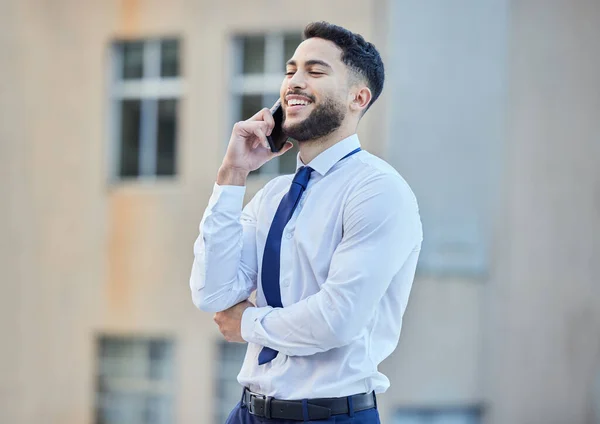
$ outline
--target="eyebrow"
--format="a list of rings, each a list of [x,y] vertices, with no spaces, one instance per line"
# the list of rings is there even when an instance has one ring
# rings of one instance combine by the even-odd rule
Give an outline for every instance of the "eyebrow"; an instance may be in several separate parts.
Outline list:
[[[331,65],[321,60],[314,59],[312,60],[308,60],[305,62],[305,66],[310,66],[319,65],[327,68],[332,69]],[[286,66],[297,66],[297,62],[293,60],[289,60],[286,64]]]

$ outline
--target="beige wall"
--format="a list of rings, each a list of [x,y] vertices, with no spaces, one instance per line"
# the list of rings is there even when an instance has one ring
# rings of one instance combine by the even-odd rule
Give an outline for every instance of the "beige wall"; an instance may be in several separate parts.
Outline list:
[[[193,2],[129,0],[106,2],[16,1],[2,2],[0,36],[3,57],[14,55],[9,67],[0,67],[3,84],[1,110],[7,125],[2,125],[2,166],[9,173],[0,186],[9,208],[1,208],[2,225],[9,237],[0,243],[3,270],[0,330],[5,344],[0,391],[0,421],[15,423],[47,422],[60,424],[92,422],[95,384],[95,336],[100,333],[173,335],[177,341],[177,422],[210,422],[213,413],[209,404],[197,402],[213,393],[212,357],[218,335],[209,316],[194,309],[187,289],[194,239],[228,135],[228,37],[234,31],[262,31],[266,29],[300,29],[310,20],[330,19],[368,35],[374,31],[372,2],[360,2],[350,9],[345,1],[333,1],[323,5],[316,0],[303,2],[302,7],[288,2],[197,1]],[[183,41],[183,72],[186,86],[180,123],[179,177],[174,181],[109,185],[107,155],[107,92],[108,46],[117,37],[144,37],[167,34],[179,35]],[[365,146],[377,148],[379,141],[371,140],[368,119],[362,133]],[[249,189],[250,196],[264,181],[255,181]]]
[[[0,384],[0,422],[18,422],[17,410],[11,406],[18,402],[21,389],[19,375],[15,367],[22,349],[21,334],[18,330],[20,314],[21,282],[26,279],[27,271],[25,258],[19,253],[29,245],[29,241],[22,232],[28,213],[27,197],[24,192],[25,187],[23,165],[26,152],[24,144],[9,141],[23,139],[23,102],[19,95],[21,86],[18,81],[19,67],[19,52],[14,40],[18,27],[15,17],[17,7],[13,3],[0,2],[0,20],[2,24],[0,31],[0,50],[4,58],[0,67],[0,230],[0,267],[2,274],[0,281],[2,292],[0,296],[0,335],[1,339]]]

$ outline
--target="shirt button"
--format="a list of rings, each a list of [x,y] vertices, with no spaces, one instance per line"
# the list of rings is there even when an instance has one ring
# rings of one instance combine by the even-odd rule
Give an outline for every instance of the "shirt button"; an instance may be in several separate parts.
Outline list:
[[[293,231],[288,231],[287,233],[286,231],[285,238],[287,239],[291,239],[293,236]]]
[[[281,282],[284,287],[288,287],[290,283],[290,280],[289,279],[285,279]]]

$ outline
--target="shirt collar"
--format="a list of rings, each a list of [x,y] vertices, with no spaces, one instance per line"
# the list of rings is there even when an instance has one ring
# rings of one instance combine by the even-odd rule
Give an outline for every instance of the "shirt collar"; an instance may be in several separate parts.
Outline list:
[[[340,141],[321,153],[305,166],[309,166],[322,176],[323,176],[341,159],[346,155],[361,146],[357,134],[354,134]],[[297,159],[297,166],[296,170],[305,165],[300,159],[300,155],[298,152]]]

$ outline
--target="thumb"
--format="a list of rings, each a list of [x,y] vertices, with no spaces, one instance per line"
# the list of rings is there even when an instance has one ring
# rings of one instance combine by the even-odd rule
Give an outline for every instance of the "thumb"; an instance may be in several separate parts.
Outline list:
[[[276,153],[275,156],[280,156],[284,154],[293,147],[293,143],[289,141],[286,142],[286,143],[279,152]]]

